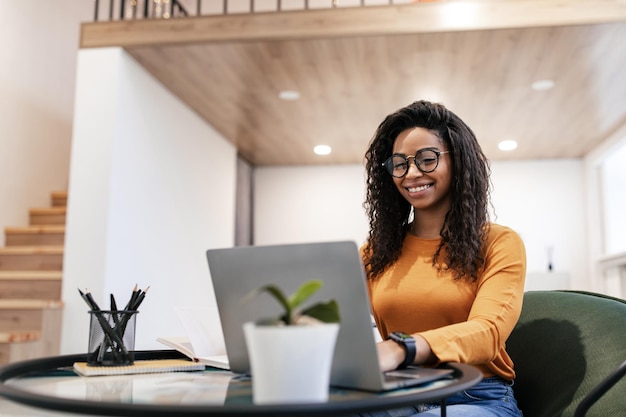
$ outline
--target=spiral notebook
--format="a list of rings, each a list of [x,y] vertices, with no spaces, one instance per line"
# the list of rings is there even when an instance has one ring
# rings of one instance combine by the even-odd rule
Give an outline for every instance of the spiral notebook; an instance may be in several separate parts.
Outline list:
[[[133,365],[123,366],[91,366],[84,362],[75,362],[73,366],[74,371],[83,376],[94,376],[117,375],[174,372],[184,372],[205,370],[205,365],[187,360],[181,359],[160,359],[158,360],[145,360],[135,361]]]

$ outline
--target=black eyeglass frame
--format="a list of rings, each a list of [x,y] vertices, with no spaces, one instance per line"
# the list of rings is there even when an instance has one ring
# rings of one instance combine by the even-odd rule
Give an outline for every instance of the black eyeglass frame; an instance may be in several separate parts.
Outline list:
[[[382,165],[387,171],[391,175],[396,178],[401,178],[405,176],[408,172],[410,166],[409,159],[412,158],[418,170],[423,173],[430,173],[436,170],[438,166],[440,158],[440,155],[450,153],[450,151],[441,151],[437,149],[433,148],[424,148],[416,151],[415,155],[411,156],[407,156],[403,154],[394,154],[389,157]],[[422,168],[419,163],[417,158],[421,154],[427,151],[433,152],[436,156],[436,161],[435,166],[431,169],[427,170]],[[406,165],[406,169],[402,175],[394,175],[393,170],[394,172],[393,159],[396,157],[400,157],[405,159]]]

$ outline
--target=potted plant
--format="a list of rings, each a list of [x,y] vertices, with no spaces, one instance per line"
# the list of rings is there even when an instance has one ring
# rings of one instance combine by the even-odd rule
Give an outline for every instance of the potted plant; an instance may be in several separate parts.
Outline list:
[[[319,302],[304,308],[303,304],[324,284],[319,280],[312,280],[304,283],[288,298],[282,290],[273,285],[264,286],[252,292],[250,296],[256,296],[261,293],[268,293],[276,299],[283,309],[283,313],[271,318],[263,318],[243,325],[250,363],[253,383],[253,399],[256,404],[307,402],[322,402],[327,400],[332,362],[339,326],[339,309],[335,300]]]

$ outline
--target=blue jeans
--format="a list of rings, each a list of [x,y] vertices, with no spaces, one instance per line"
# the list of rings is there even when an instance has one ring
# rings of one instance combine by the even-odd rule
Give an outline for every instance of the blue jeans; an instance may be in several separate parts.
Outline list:
[[[522,417],[522,414],[513,395],[512,384],[497,377],[484,378],[480,383],[471,388],[453,395],[446,399],[446,417]],[[377,412],[360,414],[361,417],[439,417],[441,412],[439,404],[420,404],[413,407]]]

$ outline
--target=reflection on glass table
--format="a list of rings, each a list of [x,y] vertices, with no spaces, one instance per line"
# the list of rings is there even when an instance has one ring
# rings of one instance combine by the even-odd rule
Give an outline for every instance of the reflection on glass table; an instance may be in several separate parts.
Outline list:
[[[77,376],[71,369],[73,362],[80,360],[80,354],[29,361],[7,366],[0,370],[0,406],[5,404],[14,409],[13,416],[48,417],[65,415],[69,412],[85,415],[150,416],[189,416],[212,415],[237,416],[260,415],[270,416],[287,415],[329,416],[400,407],[419,402],[439,400],[476,384],[481,378],[480,372],[474,368],[466,365],[453,364],[454,378],[441,380],[415,387],[396,390],[383,393],[331,388],[328,402],[315,404],[295,404],[255,405],[252,400],[251,378],[208,367],[205,371],[86,377]],[[138,352],[138,358],[153,359],[180,355],[174,351]]]

